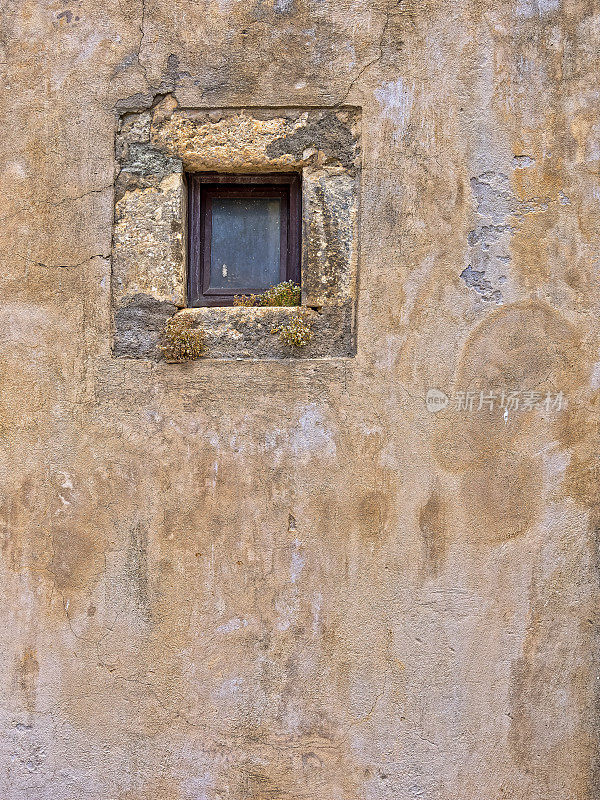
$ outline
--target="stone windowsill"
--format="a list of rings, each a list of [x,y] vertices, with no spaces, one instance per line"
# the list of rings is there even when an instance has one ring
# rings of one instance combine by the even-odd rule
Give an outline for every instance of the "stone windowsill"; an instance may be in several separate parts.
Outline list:
[[[184,309],[177,313],[193,319],[194,325],[201,326],[206,336],[207,352],[205,357],[212,358],[246,359],[251,358],[305,358],[343,356],[351,356],[355,353],[352,332],[351,306],[341,307],[331,307],[317,310],[305,307],[208,307]],[[273,329],[286,324],[302,309],[312,327],[312,338],[306,346],[298,347],[284,344],[277,333],[272,333]]]

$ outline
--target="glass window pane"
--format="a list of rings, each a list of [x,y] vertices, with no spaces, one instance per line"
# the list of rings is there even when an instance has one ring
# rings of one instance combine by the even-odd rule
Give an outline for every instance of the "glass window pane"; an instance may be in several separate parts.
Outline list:
[[[212,198],[212,217],[210,283],[210,289],[236,288],[260,291],[280,282],[280,224],[281,200],[276,198]]]

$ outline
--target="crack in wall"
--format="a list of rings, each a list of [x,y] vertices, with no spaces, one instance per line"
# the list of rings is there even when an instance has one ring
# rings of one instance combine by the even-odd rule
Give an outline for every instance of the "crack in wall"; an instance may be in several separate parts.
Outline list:
[[[143,72],[146,80],[149,84],[146,68],[141,59],[141,53],[143,46],[145,35],[145,29],[146,7],[145,0],[141,0],[141,19],[139,27],[140,33],[140,37],[137,50],[137,61]]]
[[[27,257],[17,253],[14,256],[32,265],[48,269],[74,269],[82,266],[95,258],[99,258],[107,260],[110,259],[110,255],[102,254],[95,254],[87,257],[81,261],[74,264],[48,264],[30,259]]]
[[[345,104],[351,92],[366,71],[382,59],[384,51],[384,42],[389,26],[392,13],[389,9],[384,9],[385,20],[381,32],[377,46],[378,48],[378,54],[361,67],[356,75],[351,81],[342,99],[337,102],[335,106],[341,106]]]

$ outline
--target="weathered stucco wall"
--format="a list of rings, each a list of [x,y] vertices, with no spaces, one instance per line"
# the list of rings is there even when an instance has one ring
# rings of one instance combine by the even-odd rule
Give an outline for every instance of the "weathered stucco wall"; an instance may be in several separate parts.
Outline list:
[[[599,5],[591,0],[517,0],[362,2],[351,0],[102,0],[7,0],[3,7],[0,169],[2,279],[0,393],[2,575],[0,793],[3,800],[201,800],[593,800],[600,790],[597,755],[598,447],[598,283],[600,214]],[[183,109],[355,106],[363,109],[357,352],[355,358],[246,361],[204,360],[182,366],[112,355],[111,264],[117,118],[147,109],[166,95]],[[564,392],[567,409],[456,410],[458,392]],[[452,396],[447,408],[431,414],[424,399],[432,386]]]

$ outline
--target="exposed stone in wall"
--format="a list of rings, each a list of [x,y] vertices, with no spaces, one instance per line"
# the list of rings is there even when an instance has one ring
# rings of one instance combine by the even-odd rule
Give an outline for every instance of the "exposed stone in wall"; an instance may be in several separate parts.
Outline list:
[[[114,235],[114,255],[113,290],[116,298],[129,297],[141,294],[182,307],[185,302],[185,248],[183,206],[184,188],[180,167],[179,172],[165,176],[157,186],[126,191],[123,197],[117,202]]]
[[[206,330],[207,358],[302,358],[352,356],[355,349],[355,316],[358,248],[358,202],[360,163],[360,116],[355,109],[261,109],[181,110],[170,95],[162,99],[151,112],[128,113],[121,118],[115,147],[119,169],[116,182],[112,270],[115,355],[139,358],[161,358],[161,329],[168,307],[176,311],[186,306],[186,188],[182,170],[258,173],[299,170],[302,176],[302,304],[316,312],[309,312],[313,333],[309,347],[284,347],[271,333],[289,321],[290,309],[250,310],[243,308],[200,309],[194,312],[195,324]]]
[[[592,0],[481,0],[477,3],[313,1],[147,0],[139,3],[9,0],[3,5],[0,188],[2,305],[0,309],[0,725],[0,797],[4,800],[416,800],[596,800],[600,793],[598,708],[600,371],[598,257],[600,250],[598,56],[599,8]],[[326,173],[339,193],[360,164],[354,279],[342,284],[352,303],[334,303],[326,281],[322,313],[355,320],[350,339],[326,340],[335,323],[317,332],[326,356],[293,358],[279,352],[234,355],[268,318],[264,308],[212,318],[222,355],[176,366],[154,358],[154,335],[181,304],[181,212],[172,182],[185,171],[188,140],[200,169],[211,142],[210,169],[255,169],[260,157],[274,169],[314,169],[314,235],[347,239],[341,215],[327,215],[332,192],[317,193]],[[563,392],[565,407],[477,405],[492,393]],[[433,414],[424,403],[430,387],[447,396],[448,404]],[[145,221],[135,242],[122,222],[130,209]],[[332,272],[348,252],[341,245],[328,254]]]

